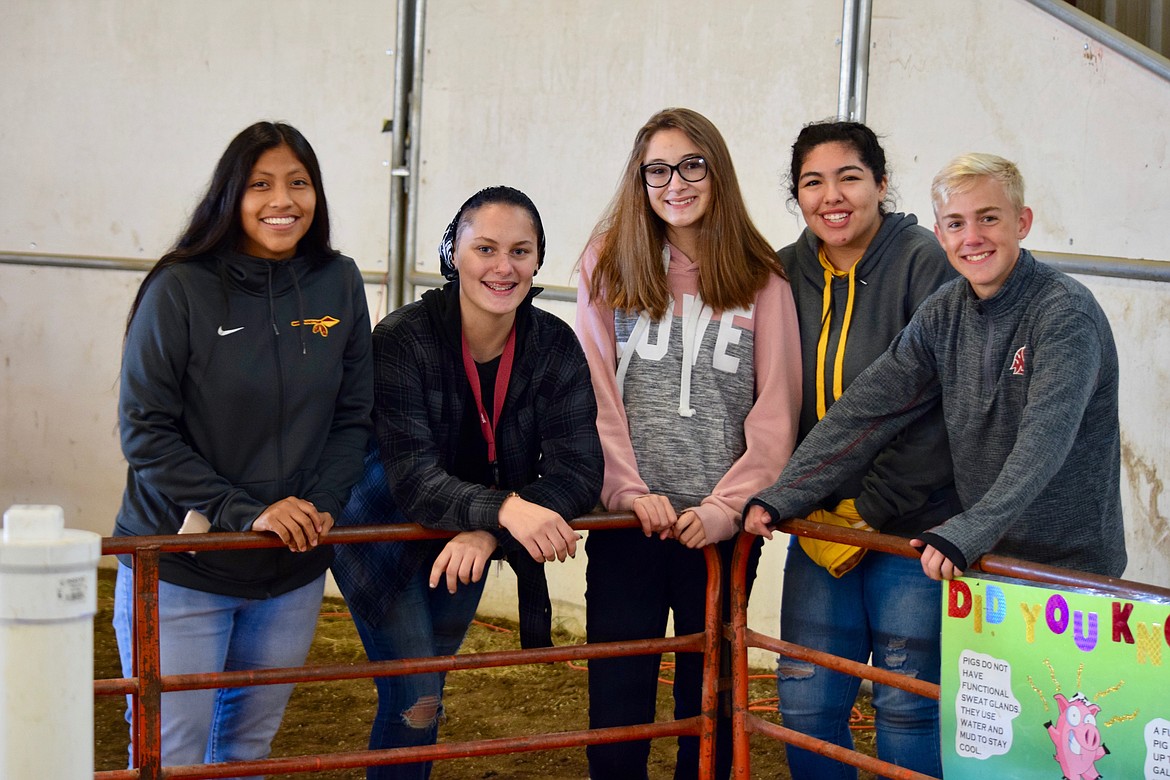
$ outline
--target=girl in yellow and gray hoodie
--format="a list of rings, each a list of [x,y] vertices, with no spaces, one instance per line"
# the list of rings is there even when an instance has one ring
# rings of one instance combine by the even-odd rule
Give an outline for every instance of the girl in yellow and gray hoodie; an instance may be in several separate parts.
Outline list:
[[[918,225],[915,217],[884,210],[888,187],[884,152],[872,130],[856,122],[833,122],[806,125],[792,148],[791,190],[808,227],[796,242],[778,252],[792,284],[800,325],[804,374],[800,435],[802,441],[856,378],[885,351],[923,301],[955,275],[934,235]],[[793,536],[787,558],[781,612],[782,639],[866,663],[935,682],[939,681],[939,586],[923,574],[917,560],[856,548]],[[865,528],[911,538],[962,511],[954,487],[950,454],[940,406],[936,405],[867,462],[841,479],[808,519]],[[848,722],[860,679],[782,656],[778,671],[780,709],[788,726],[845,747],[853,747]],[[887,686],[874,685],[878,757],[932,776],[941,776],[936,703]],[[788,759],[793,778],[856,780],[857,769],[789,745]]]

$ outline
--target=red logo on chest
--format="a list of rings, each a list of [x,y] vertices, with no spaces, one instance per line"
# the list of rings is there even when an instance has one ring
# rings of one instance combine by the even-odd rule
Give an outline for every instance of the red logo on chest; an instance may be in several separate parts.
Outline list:
[[[1014,354],[1011,365],[1011,371],[1013,375],[1021,376],[1024,375],[1026,366],[1026,346],[1018,349]]]

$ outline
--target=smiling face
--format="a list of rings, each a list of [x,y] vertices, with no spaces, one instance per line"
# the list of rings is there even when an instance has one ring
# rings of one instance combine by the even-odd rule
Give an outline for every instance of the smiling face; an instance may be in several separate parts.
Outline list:
[[[1020,241],[1028,235],[1033,219],[1032,211],[1027,207],[1017,210],[1000,183],[990,176],[981,176],[970,187],[955,193],[937,206],[934,230],[952,265],[970,284],[976,295],[982,299],[990,298],[999,291],[1015,266],[1020,253]]]
[[[882,219],[879,207],[887,191],[887,180],[877,181],[873,172],[863,163],[854,146],[843,142],[827,142],[810,149],[803,162],[796,185],[799,206],[806,223],[821,242],[830,261],[840,270],[846,270],[860,259],[880,227]]]
[[[306,168],[287,145],[283,144],[266,151],[258,158],[249,176],[239,207],[240,220],[243,233],[240,250],[255,257],[273,260],[284,260],[295,256],[298,244],[308,231],[313,221],[316,207],[316,192]]]
[[[510,325],[516,310],[529,293],[538,263],[538,235],[530,215],[521,207],[504,203],[490,203],[477,209],[466,218],[456,235],[453,260],[459,278],[461,311],[465,326],[470,322],[483,323],[502,321]]]
[[[674,171],[668,183],[661,187],[644,186],[652,210],[666,224],[667,239],[677,246],[688,246],[701,225],[703,218],[709,209],[712,197],[712,177],[710,173],[700,181],[689,182]],[[684,159],[704,155],[698,146],[680,129],[669,128],[657,131],[649,140],[642,161],[643,165],[656,162],[677,165]]]

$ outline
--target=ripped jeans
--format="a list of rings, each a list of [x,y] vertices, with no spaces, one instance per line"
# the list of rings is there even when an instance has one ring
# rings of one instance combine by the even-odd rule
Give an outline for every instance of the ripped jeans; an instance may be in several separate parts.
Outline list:
[[[447,592],[445,582],[433,590],[428,584],[430,566],[423,566],[396,597],[385,619],[374,625],[353,614],[354,622],[370,660],[376,661],[449,655],[456,653],[476,612],[488,573],[477,584],[460,585],[454,595]],[[370,750],[434,744],[437,738],[445,673],[427,673],[403,676],[374,678],[378,694],[378,706],[369,741]],[[424,780],[430,776],[431,762],[368,767],[367,780]]]
[[[857,567],[838,580],[812,561],[793,536],[788,550],[781,610],[781,636],[784,640],[861,662],[872,661],[872,665],[936,683],[940,675],[941,586],[923,574],[919,560],[869,551]],[[850,749],[854,747],[848,721],[861,680],[799,660],[778,658],[778,692],[783,725]],[[885,685],[873,684],[878,758],[935,777],[942,777],[938,703]],[[793,780],[857,780],[856,768],[789,745],[787,754]]]

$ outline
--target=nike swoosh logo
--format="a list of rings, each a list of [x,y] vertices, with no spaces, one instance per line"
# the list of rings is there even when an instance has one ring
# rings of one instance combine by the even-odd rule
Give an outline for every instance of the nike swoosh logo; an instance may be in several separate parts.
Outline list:
[[[244,326],[243,326],[228,330],[226,330],[220,325],[217,332],[219,336],[224,336],[229,335],[236,332],[244,329]]]

